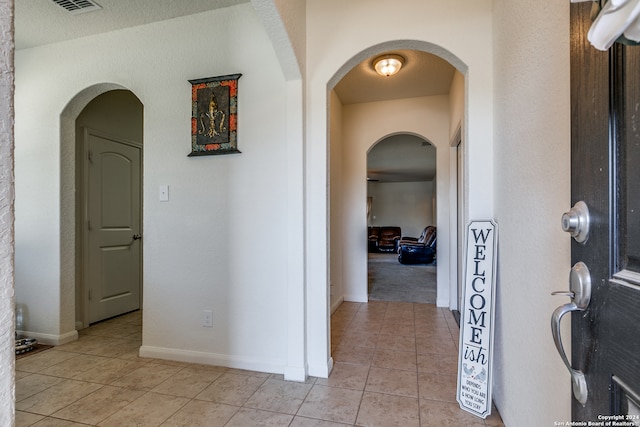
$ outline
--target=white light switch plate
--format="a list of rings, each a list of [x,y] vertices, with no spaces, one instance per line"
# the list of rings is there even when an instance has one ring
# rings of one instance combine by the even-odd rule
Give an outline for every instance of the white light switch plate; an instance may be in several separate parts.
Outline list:
[[[164,202],[170,201],[169,200],[169,186],[167,185],[160,185],[159,188],[159,201]]]

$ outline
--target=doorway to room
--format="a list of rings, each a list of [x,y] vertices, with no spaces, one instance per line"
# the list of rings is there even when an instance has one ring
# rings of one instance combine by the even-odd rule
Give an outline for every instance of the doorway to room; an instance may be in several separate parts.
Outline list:
[[[78,262],[76,266],[76,324],[77,330],[99,321],[141,309],[142,289],[142,175],[143,107],[138,98],[128,90],[111,90],[95,97],[89,102],[76,119],[76,166],[75,171],[76,189],[76,246]]]
[[[368,237],[367,204],[375,205],[377,199],[368,199],[367,154],[373,143],[405,135],[427,141],[435,151],[434,159],[437,166],[437,177],[432,180],[432,224],[426,224],[424,219],[400,232],[405,236],[418,238],[427,225],[437,227],[436,304],[441,307],[457,308],[457,261],[458,227],[456,154],[458,150],[457,141],[452,141],[464,118],[465,76],[449,62],[441,57],[425,51],[398,48],[403,42],[390,42],[359,58],[357,64],[346,64],[335,77],[335,84],[329,83],[329,134],[329,258],[330,312],[334,311],[342,301],[368,302]],[[398,74],[388,77],[378,75],[373,66],[374,60],[386,52],[392,52],[405,58],[404,64]]]
[[[436,148],[421,136],[401,133],[387,137],[373,145],[367,153],[367,277],[369,301],[410,302],[435,304],[437,299],[436,245],[437,241],[435,180],[436,174]]]
[[[309,315],[311,336],[327,337],[326,346],[321,346],[319,362],[310,372],[324,373],[326,356],[328,372],[331,370],[333,345],[338,333],[329,322],[329,316],[337,311],[343,302],[368,303],[367,286],[367,173],[366,154],[373,142],[401,133],[417,135],[431,142],[436,148],[437,177],[435,187],[437,192],[436,217],[438,235],[437,250],[437,300],[435,306],[424,306],[448,310],[457,307],[457,270],[458,222],[466,220],[466,209],[461,219],[457,215],[457,152],[467,159],[466,131],[462,131],[462,144],[458,145],[455,136],[466,124],[466,66],[459,58],[431,43],[419,41],[395,40],[367,48],[340,65],[326,83],[327,123],[326,164],[318,166],[310,165],[312,177],[315,173],[326,178],[326,192],[322,192],[319,185],[313,186],[321,196],[309,193],[309,205],[316,214],[326,216],[326,230],[309,230],[310,254],[321,257],[325,250],[327,263],[310,264],[309,270],[318,273],[309,276],[309,302],[328,297],[326,309]],[[422,91],[433,88],[431,79],[440,74],[435,68],[432,73],[418,72],[422,78],[403,88],[393,80],[411,69],[410,64],[419,64],[423,58],[433,59],[449,73],[446,81],[439,80],[441,91],[428,93]],[[396,76],[384,77],[377,75],[372,66],[373,60],[387,52],[404,53],[408,53],[404,67]],[[362,88],[359,79],[367,89],[356,91],[363,97],[354,99],[340,88]],[[468,174],[466,163],[461,185],[466,202]],[[322,155],[322,149],[310,147],[309,155]],[[316,342],[310,342],[311,353]]]

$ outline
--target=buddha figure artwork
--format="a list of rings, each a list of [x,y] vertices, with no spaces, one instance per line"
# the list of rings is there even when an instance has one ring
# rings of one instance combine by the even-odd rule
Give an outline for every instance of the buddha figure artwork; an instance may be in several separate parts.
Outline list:
[[[222,110],[218,109],[218,105],[214,89],[209,89],[210,94],[208,106],[207,110],[199,113],[198,135],[203,135],[209,138],[213,139],[214,143],[221,143],[228,142],[228,127],[226,121],[226,115]],[[224,92],[229,92],[227,87],[218,87],[218,92],[222,91],[219,89],[227,89]],[[205,89],[200,92],[207,92]],[[226,93],[222,95],[227,95]]]

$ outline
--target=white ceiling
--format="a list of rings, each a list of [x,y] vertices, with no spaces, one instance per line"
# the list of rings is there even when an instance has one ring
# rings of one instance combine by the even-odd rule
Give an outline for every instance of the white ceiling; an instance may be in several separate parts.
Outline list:
[[[149,23],[203,12],[215,9],[248,2],[249,0],[126,0],[95,0],[103,9],[75,15],[71,14],[50,0],[15,0],[15,19],[16,49],[22,49],[102,33]]]
[[[389,137],[376,144],[369,152],[367,156],[367,181],[372,182],[410,182],[431,181],[435,179],[436,165],[436,149],[426,141],[416,136],[407,134],[402,134]]]
[[[50,0],[16,0],[15,5],[15,36],[17,49],[24,49],[150,23],[198,13],[248,2],[250,0],[95,0],[103,9],[74,15]],[[405,64],[398,74],[388,77],[382,77],[376,74],[372,67],[373,56],[355,66],[335,87],[335,91],[343,104],[349,104],[448,94],[455,70],[448,62],[434,55],[414,50],[400,50],[392,52],[405,57]],[[374,166],[370,167],[369,176],[382,181],[410,181],[431,180],[435,171],[435,150],[432,146],[434,159],[417,162],[427,150],[414,150],[423,143],[394,137],[386,145],[381,143],[375,148],[380,150],[377,155],[371,152],[376,157]]]

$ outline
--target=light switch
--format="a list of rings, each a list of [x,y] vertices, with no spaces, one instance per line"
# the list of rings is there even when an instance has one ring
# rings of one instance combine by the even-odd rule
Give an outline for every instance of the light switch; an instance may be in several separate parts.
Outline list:
[[[159,188],[159,201],[164,202],[170,201],[169,200],[169,186],[167,185],[160,185]]]

